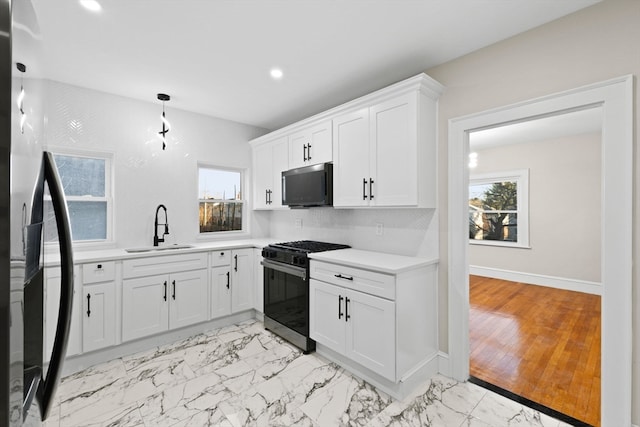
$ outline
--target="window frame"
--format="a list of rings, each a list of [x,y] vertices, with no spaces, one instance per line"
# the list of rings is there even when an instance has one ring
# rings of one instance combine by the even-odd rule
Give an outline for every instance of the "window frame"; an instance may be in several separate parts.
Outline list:
[[[517,209],[512,211],[517,215],[517,242],[492,240],[477,240],[469,238],[469,243],[475,245],[504,247],[523,248],[530,249],[529,232],[529,169],[518,169],[509,171],[495,172],[476,174],[470,174],[469,179],[468,187],[475,185],[484,185],[507,181],[512,182],[516,182],[517,190]],[[468,200],[471,198],[468,194]]]
[[[196,179],[197,183],[196,192],[196,211],[198,216],[197,223],[197,238],[202,239],[223,238],[231,236],[245,235],[249,235],[249,223],[246,193],[247,187],[247,169],[238,167],[221,166],[202,162],[197,162]],[[240,230],[213,231],[200,232],[199,209],[201,202],[210,202],[223,201],[220,199],[201,199],[199,194],[200,182],[200,169],[212,169],[222,171],[234,172],[240,174],[240,187],[239,192],[242,197],[238,200],[225,200],[224,203],[240,203],[242,206],[241,212],[242,220],[242,225]]]
[[[60,147],[47,147],[45,149],[53,154],[55,162],[55,156],[61,156],[74,157],[105,160],[105,197],[85,196],[70,196],[65,193],[65,198],[68,205],[71,202],[106,202],[106,228],[105,239],[76,240],[72,238],[72,245],[84,250],[92,246],[101,247],[113,245],[114,226],[114,196],[113,192],[114,162],[114,154],[110,152],[88,150],[72,149]],[[45,248],[57,247],[58,242],[45,242]],[[45,200],[50,200],[50,196],[45,194]]]

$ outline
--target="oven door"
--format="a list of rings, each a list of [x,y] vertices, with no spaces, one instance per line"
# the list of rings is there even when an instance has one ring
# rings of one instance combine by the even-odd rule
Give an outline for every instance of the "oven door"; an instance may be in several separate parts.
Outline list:
[[[264,315],[296,332],[306,337],[309,337],[309,284],[307,276],[307,269],[265,259],[261,263],[264,267]]]

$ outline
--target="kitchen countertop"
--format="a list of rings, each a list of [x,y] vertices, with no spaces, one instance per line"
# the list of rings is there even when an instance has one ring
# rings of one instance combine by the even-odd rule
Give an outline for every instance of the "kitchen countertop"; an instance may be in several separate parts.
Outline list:
[[[434,264],[438,263],[438,259],[431,259],[412,257],[392,254],[354,249],[342,249],[338,250],[308,254],[310,259],[329,262],[336,264],[391,274],[396,274]]]
[[[133,252],[126,252],[125,248],[118,248],[88,251],[74,251],[73,256],[74,260],[74,264],[96,262],[102,262],[127,259],[154,257],[217,250],[226,250],[244,248],[261,248],[275,242],[273,239],[242,239],[240,240],[227,240],[197,243],[193,243],[191,248],[163,250],[159,251]],[[59,253],[45,254],[45,264],[48,266],[55,266],[60,264]]]

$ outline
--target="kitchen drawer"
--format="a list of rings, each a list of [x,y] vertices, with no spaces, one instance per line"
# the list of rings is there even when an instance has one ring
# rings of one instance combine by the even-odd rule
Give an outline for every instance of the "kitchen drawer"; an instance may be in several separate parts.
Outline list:
[[[211,252],[211,266],[214,267],[222,266],[226,266],[230,265],[231,259],[231,250],[223,250],[221,251],[217,251]]]
[[[310,278],[337,285],[391,300],[395,300],[395,276],[387,274],[376,272],[335,264],[314,260],[310,260]]]
[[[101,282],[112,281],[115,279],[115,264],[114,260],[109,262],[100,262],[83,264],[83,284],[97,283]]]
[[[160,255],[151,257],[123,260],[123,278],[129,278],[172,273],[182,271],[196,270],[207,267],[207,262],[208,252],[195,252],[195,253],[172,255]]]

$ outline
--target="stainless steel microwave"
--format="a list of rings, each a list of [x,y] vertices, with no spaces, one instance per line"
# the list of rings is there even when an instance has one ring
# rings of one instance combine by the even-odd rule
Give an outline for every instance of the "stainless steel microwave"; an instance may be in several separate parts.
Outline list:
[[[298,168],[282,172],[282,204],[293,208],[297,208],[319,206],[332,206],[333,202],[333,165],[329,162],[315,165]]]

